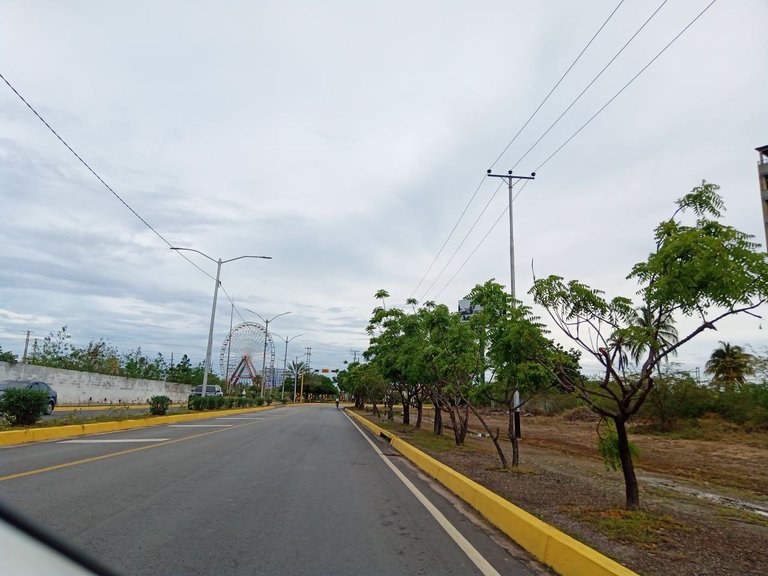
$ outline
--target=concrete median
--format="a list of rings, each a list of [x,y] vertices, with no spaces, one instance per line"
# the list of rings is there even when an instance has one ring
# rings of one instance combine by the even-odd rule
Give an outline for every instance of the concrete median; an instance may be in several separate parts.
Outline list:
[[[134,419],[106,422],[88,423],[4,431],[0,432],[0,446],[5,446],[60,439],[95,434],[170,424],[180,422],[212,418],[219,416],[231,415],[275,409],[271,406],[226,410],[197,412],[193,413],[151,417],[143,419]]]

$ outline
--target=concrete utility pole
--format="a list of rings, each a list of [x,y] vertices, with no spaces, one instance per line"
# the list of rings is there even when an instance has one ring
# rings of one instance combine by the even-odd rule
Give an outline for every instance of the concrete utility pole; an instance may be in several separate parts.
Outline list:
[[[27,358],[28,348],[30,336],[30,330],[27,330],[26,333],[25,345],[23,355],[22,363],[26,363]]]
[[[509,237],[510,263],[510,293],[512,297],[512,305],[515,306],[516,299],[515,286],[514,230],[513,223],[513,186],[515,180],[535,180],[535,172],[528,176],[515,176],[510,169],[507,174],[492,174],[491,169],[487,169],[487,177],[495,177],[504,179],[508,183]],[[515,434],[519,439],[521,436],[520,409],[520,398],[519,391],[517,388],[514,392],[513,402],[515,407],[514,414]]]

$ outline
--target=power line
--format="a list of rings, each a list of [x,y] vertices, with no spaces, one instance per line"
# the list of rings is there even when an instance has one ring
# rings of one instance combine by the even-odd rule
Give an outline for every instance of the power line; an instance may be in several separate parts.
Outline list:
[[[712,0],[709,4],[692,20],[667,44],[638,72],[596,112],[585,122],[564,142],[541,163],[534,171],[537,171],[546,164],[564,147],[588,125],[646,70],[702,16],[704,15],[717,0]]]
[[[714,5],[717,0],[711,0],[704,9],[700,12],[671,40],[617,92],[552,153],[542,162],[537,166],[534,172],[538,173],[542,167],[546,165],[557,153],[569,143],[602,112],[627,88],[666,51],[697,21]],[[453,280],[474,255],[501,219],[507,212],[509,208],[506,206],[499,216],[490,227],[486,233],[467,258],[461,265],[454,274],[435,296],[436,299]],[[526,181],[514,196],[513,200],[517,198],[527,185],[529,181]]]
[[[448,236],[444,242],[425,273],[417,285],[411,293],[410,298],[412,298],[415,294],[426,278],[445,248],[445,247],[450,240],[469,207],[472,203],[483,184],[487,179],[483,176],[471,197],[465,206],[462,212],[453,227]]]
[[[621,0],[594,34],[568,68],[526,121],[491,165],[490,168],[493,169],[498,162],[516,140],[517,138],[539,111],[562,82],[603,29],[622,5],[625,0]]]
[[[435,294],[434,298],[437,298],[453,280],[474,255],[502,218],[508,211],[509,207],[507,206],[501,213],[494,223],[491,225],[486,233],[475,248],[456,271],[454,274],[439,291]]]
[[[150,230],[167,245],[171,248],[173,245],[166,238],[151,225],[118,194],[62,137],[19,92],[6,78],[1,72],[0,78],[46,127],[77,159],[107,190]],[[179,253],[179,255],[208,277],[215,280],[215,278],[195,263],[186,255]]]
[[[554,121],[512,166],[513,171],[519,164],[541,141],[560,121],[602,75],[657,14],[669,0],[663,0],[656,9],[600,71]]]
[[[520,134],[526,127],[548,100],[603,29],[612,18],[624,1],[625,0],[621,0],[601,25],[561,77],[522,126],[492,164],[490,165],[492,169],[496,164],[512,145]],[[443,243],[427,270],[417,285],[412,292],[410,298],[414,296],[427,277],[455,232],[467,211],[477,195],[486,178],[483,176],[460,215],[446,239]]]
[[[500,182],[496,189],[464,237],[456,248],[451,256],[432,282],[425,292],[420,301],[424,301],[427,295],[437,282],[456,256],[487,210],[491,203],[498,193],[504,182]]]

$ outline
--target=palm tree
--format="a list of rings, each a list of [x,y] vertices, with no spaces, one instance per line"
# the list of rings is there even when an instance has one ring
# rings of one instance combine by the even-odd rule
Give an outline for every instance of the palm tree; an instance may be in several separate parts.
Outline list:
[[[385,298],[387,298],[391,295],[386,291],[387,290],[381,289],[375,293],[374,298],[376,299],[380,299],[382,302],[382,307],[385,311],[386,309]]]
[[[630,363],[630,358],[635,364],[639,364],[646,353],[653,351],[654,356],[674,345],[678,339],[678,334],[671,316],[652,309],[645,305],[638,308],[635,315],[630,321],[628,327],[617,330],[608,341],[609,347],[605,352],[616,353],[619,369],[625,369]],[[661,373],[661,367],[657,364],[657,370]],[[672,351],[670,355],[676,355],[676,351]]]
[[[746,383],[746,376],[755,373],[754,367],[756,359],[754,355],[748,353],[740,346],[720,341],[721,346],[713,351],[705,366],[705,374],[712,374],[712,383],[723,388],[727,391],[737,390]]]
[[[656,354],[661,350],[667,349],[676,343],[678,339],[678,334],[671,315],[661,313],[647,305],[638,308],[636,316],[633,320],[632,325],[645,332],[645,337],[641,341],[635,342],[630,346],[630,354],[635,363],[639,363],[642,356],[647,349],[652,348]],[[678,353],[673,351],[672,356]]]

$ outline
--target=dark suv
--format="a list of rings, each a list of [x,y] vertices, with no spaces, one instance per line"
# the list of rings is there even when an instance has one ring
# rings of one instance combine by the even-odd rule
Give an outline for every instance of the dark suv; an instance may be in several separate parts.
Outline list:
[[[19,389],[25,389],[42,391],[48,393],[48,402],[45,413],[47,415],[52,413],[57,403],[57,392],[48,384],[46,382],[30,380],[7,380],[0,383],[0,396],[4,395],[5,390],[10,388]]]

